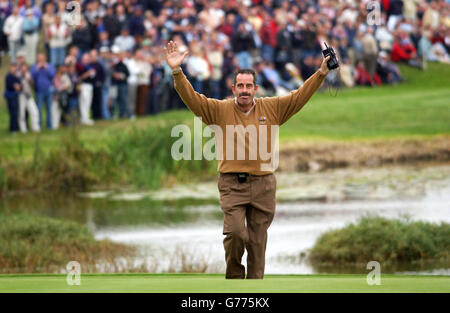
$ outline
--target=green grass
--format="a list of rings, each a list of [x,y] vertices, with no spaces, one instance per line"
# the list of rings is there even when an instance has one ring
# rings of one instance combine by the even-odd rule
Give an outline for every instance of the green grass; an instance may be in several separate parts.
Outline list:
[[[322,139],[333,140],[352,140],[403,137],[426,137],[450,133],[450,87],[450,65],[430,63],[428,71],[421,71],[402,66],[401,68],[409,82],[395,86],[386,86],[374,88],[356,88],[340,91],[336,97],[330,96],[328,91],[316,94],[304,108],[281,128],[280,135],[281,142],[297,139],[312,140]],[[157,115],[139,118],[135,121],[100,121],[93,127],[80,127],[80,138],[88,148],[96,150],[104,147],[117,135],[133,128],[145,128],[171,121],[182,121],[193,124],[193,114],[186,110],[178,110]],[[30,134],[11,136],[7,130],[8,121],[6,107],[3,97],[0,101],[0,159],[31,159],[38,140],[42,150],[47,152],[60,146],[62,140],[70,130],[62,129],[55,131],[44,130],[40,135]],[[0,93],[4,84],[0,84]]]
[[[0,275],[0,292],[124,292],[193,293],[280,293],[325,292],[329,293],[338,292],[352,293],[362,292],[450,292],[450,276],[429,276],[381,275],[381,285],[368,286],[365,275],[266,275],[263,280],[225,280],[224,275],[218,274],[111,274],[85,275],[81,274],[81,286],[67,286],[65,275]]]

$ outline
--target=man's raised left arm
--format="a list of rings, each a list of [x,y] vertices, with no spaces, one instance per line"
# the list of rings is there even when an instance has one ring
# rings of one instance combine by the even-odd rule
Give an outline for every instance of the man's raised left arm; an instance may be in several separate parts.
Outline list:
[[[329,56],[323,60],[320,67],[312,76],[307,79],[301,87],[295,90],[291,91],[288,95],[282,96],[276,98],[276,110],[278,118],[279,126],[283,124],[303,107],[321,85],[326,76],[330,72],[327,66],[327,62],[330,58]]]

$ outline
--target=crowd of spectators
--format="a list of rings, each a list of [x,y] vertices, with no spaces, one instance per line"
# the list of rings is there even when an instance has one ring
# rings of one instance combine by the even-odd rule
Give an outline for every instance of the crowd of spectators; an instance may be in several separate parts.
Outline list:
[[[450,41],[450,0],[382,0],[378,1],[328,0],[81,0],[24,0],[12,1],[0,0],[0,56],[9,58],[11,66],[6,79],[5,93],[11,118],[10,130],[26,132],[28,121],[32,131],[39,131],[42,127],[43,106],[46,110],[46,128],[57,129],[61,122],[68,125],[77,122],[90,126],[98,119],[127,118],[185,107],[174,90],[170,69],[164,59],[163,47],[170,40],[176,41],[181,51],[189,49],[190,53],[182,68],[196,90],[210,97],[223,98],[231,96],[232,73],[238,68],[254,68],[257,72],[258,96],[281,95],[300,86],[320,66],[324,41],[335,48],[341,65],[339,71],[333,71],[327,78],[328,83],[335,86],[351,87],[356,85],[371,86],[397,83],[403,80],[396,63],[400,62],[422,69],[428,60],[449,63]]]

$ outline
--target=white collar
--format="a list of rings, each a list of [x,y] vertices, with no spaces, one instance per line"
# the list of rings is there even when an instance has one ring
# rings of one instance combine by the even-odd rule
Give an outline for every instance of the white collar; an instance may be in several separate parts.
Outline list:
[[[248,114],[252,111],[256,104],[254,97],[253,99],[253,104],[249,111],[245,112],[244,112],[241,110],[240,110],[243,114],[248,115],[250,115]],[[237,101],[237,97],[234,97],[234,101],[236,106],[238,106]]]

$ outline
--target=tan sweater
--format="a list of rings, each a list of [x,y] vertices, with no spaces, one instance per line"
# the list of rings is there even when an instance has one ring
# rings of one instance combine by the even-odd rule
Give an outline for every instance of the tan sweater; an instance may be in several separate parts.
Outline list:
[[[209,98],[195,91],[182,71],[173,74],[174,84],[176,90],[187,107],[207,125],[217,125],[222,131],[222,136],[218,136],[218,132],[215,132],[217,155],[219,162],[218,169],[219,173],[231,173],[244,172],[256,175],[264,175],[272,173],[277,167],[274,163],[274,157],[268,158],[267,153],[277,153],[272,148],[272,138],[277,139],[279,133],[273,133],[291,117],[301,109],[323,82],[325,75],[318,71],[309,78],[299,89],[295,90],[284,96],[255,98],[255,105],[249,112],[245,113],[240,110],[234,99],[217,100]],[[227,126],[236,131],[227,137]],[[245,158],[238,154],[239,150],[245,151]],[[245,146],[242,140],[245,136]],[[234,127],[241,124],[243,127]],[[251,144],[256,142],[256,147]]]

